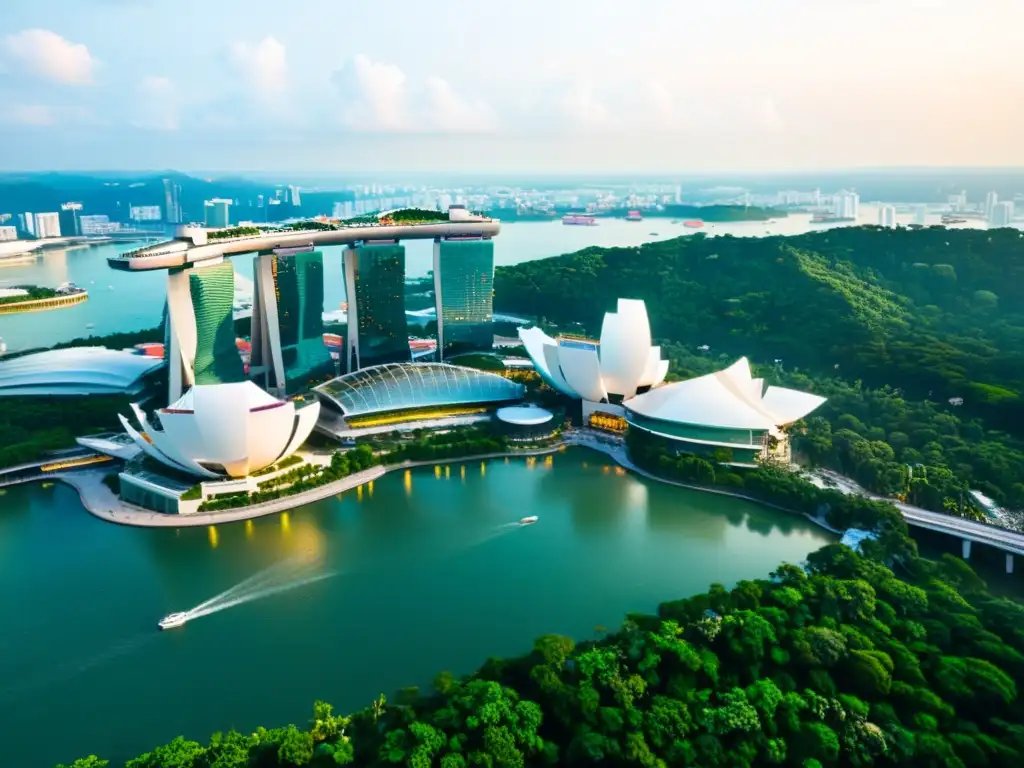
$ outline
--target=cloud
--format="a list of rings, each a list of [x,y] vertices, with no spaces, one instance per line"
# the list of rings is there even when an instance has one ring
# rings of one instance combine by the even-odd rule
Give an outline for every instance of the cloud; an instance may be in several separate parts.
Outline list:
[[[397,65],[371,61],[366,55],[357,54],[332,75],[332,81],[339,93],[342,103],[340,118],[345,127],[355,130],[401,131],[409,129],[407,104],[406,75]]]
[[[40,127],[53,125],[56,121],[54,112],[50,107],[39,105],[15,105],[5,110],[5,122],[26,126]]]
[[[426,100],[425,107],[427,122],[430,128],[445,132],[479,132],[491,130],[495,125],[494,116],[486,103],[479,101],[468,101],[458,94],[449,82],[440,77],[432,76],[427,78],[425,85]]]
[[[5,57],[27,72],[54,82],[71,85],[86,85],[93,82],[93,73],[97,63],[85,45],[71,42],[51,31],[42,29],[30,29],[5,37],[2,48]]]
[[[135,127],[146,129],[165,131],[178,130],[180,121],[178,92],[175,84],[169,78],[160,76],[147,76],[138,85],[139,97],[137,102],[138,114],[132,122]]]
[[[254,93],[263,97],[273,97],[285,91],[288,84],[288,66],[285,46],[272,36],[268,36],[255,45],[240,41],[232,43],[229,53],[232,65]]]

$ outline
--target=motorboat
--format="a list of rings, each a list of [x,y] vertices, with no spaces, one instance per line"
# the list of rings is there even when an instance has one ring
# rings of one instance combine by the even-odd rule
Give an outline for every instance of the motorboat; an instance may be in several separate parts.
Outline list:
[[[188,619],[188,614],[185,612],[176,612],[168,615],[159,621],[158,625],[161,630],[166,630],[176,628],[184,625]]]
[[[520,525],[527,525],[535,523],[539,520],[539,516],[528,516],[524,517],[519,521]]]

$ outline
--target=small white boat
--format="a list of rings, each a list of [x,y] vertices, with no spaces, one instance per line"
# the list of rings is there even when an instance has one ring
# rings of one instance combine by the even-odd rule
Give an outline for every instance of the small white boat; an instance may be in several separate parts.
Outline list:
[[[535,523],[539,520],[539,516],[528,516],[524,517],[519,521],[520,525],[527,525]]]
[[[188,614],[184,612],[175,612],[161,619],[158,625],[161,630],[165,630],[179,627],[184,625],[188,619]]]

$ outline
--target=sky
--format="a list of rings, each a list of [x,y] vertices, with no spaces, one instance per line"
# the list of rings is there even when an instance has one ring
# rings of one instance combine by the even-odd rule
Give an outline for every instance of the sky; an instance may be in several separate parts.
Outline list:
[[[291,0],[4,0],[0,29],[0,170],[122,170],[364,172],[766,172],[887,166],[1024,165],[1024,0],[512,0]]]

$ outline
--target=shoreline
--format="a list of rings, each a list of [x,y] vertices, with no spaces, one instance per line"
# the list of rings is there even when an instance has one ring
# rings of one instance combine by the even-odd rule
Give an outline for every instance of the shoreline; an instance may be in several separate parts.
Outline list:
[[[72,487],[78,494],[81,503],[88,513],[104,521],[130,527],[151,528],[184,528],[234,523],[283,512],[317,502],[374,481],[390,473],[429,466],[522,457],[527,458],[550,455],[571,447],[585,448],[606,456],[623,469],[647,480],[685,489],[738,499],[802,517],[834,535],[841,536],[843,532],[833,528],[824,521],[803,513],[735,491],[700,486],[661,478],[633,464],[625,455],[623,450],[583,436],[566,439],[542,448],[427,460],[408,460],[398,464],[376,466],[321,487],[264,503],[222,511],[189,515],[170,515],[143,509],[121,501],[102,481],[97,472],[68,473],[52,477]]]

